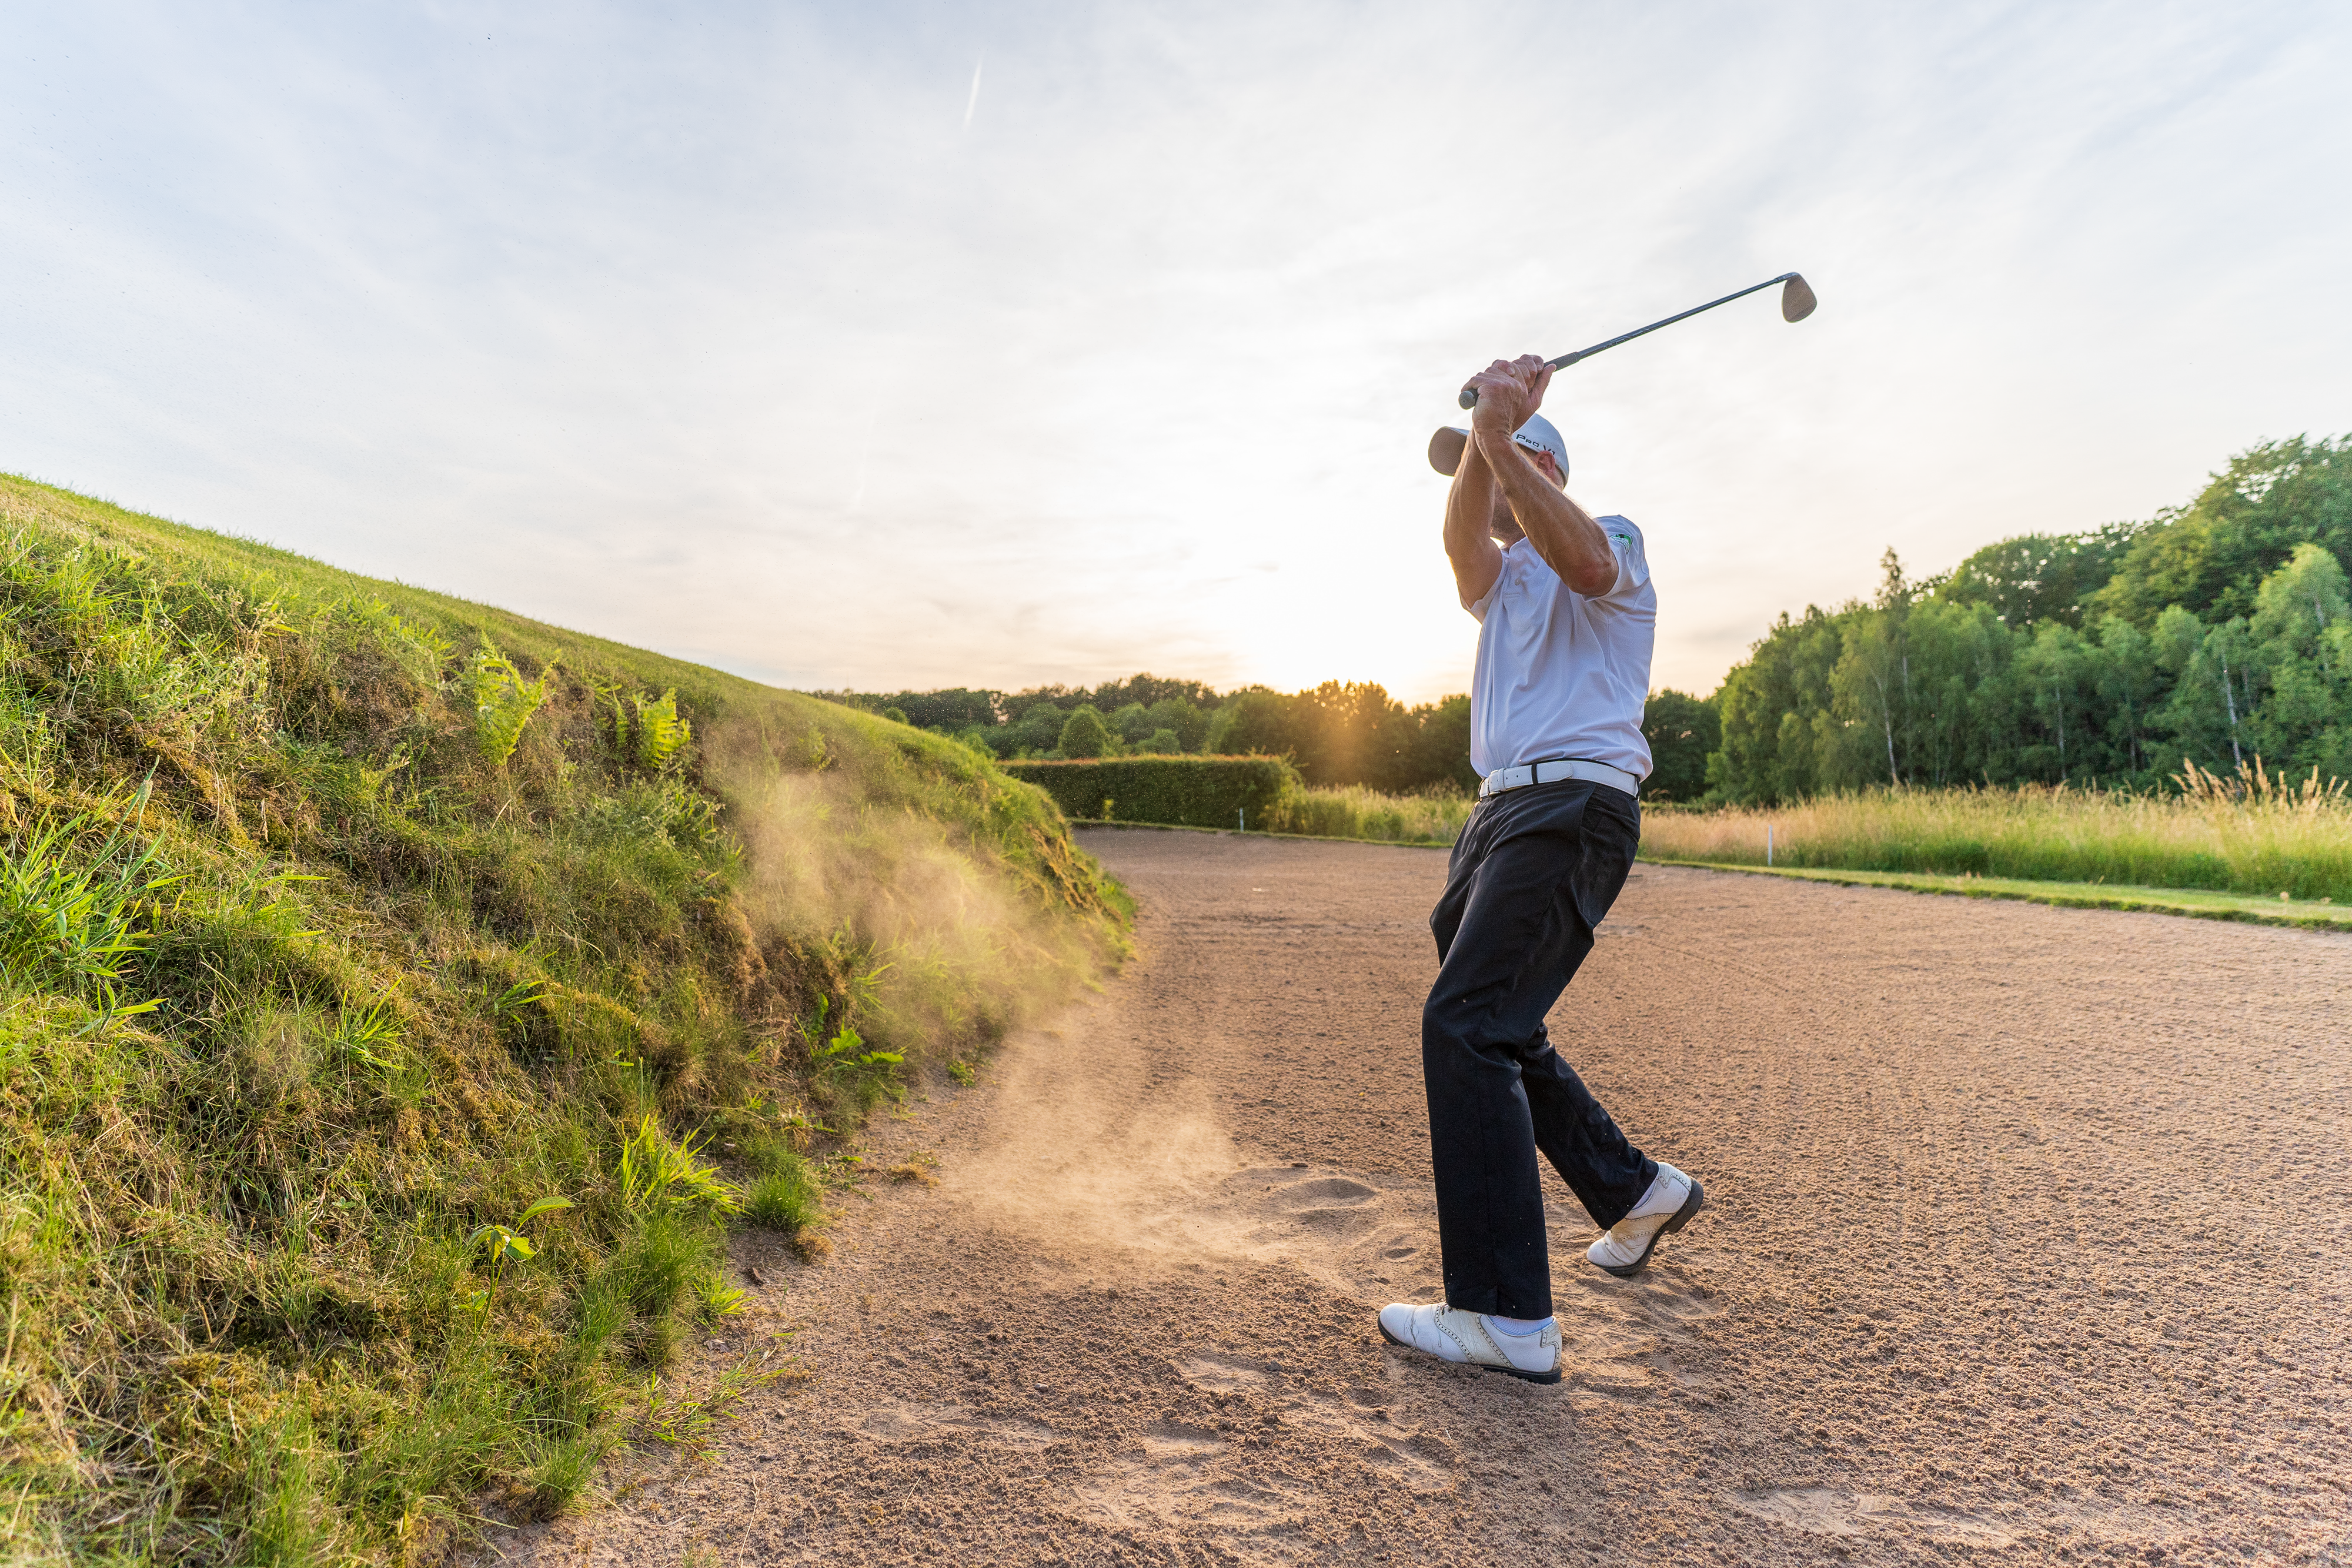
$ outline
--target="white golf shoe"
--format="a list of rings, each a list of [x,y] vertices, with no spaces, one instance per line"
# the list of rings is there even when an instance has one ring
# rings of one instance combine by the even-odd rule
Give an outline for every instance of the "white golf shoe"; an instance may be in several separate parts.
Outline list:
[[[1556,1320],[1547,1322],[1539,1331],[1523,1335],[1507,1334],[1488,1322],[1485,1314],[1444,1306],[1395,1303],[1381,1308],[1378,1320],[1381,1333],[1388,1342],[1456,1364],[1468,1364],[1538,1384],[1557,1384],[1562,1379],[1559,1367],[1560,1335]]]
[[[1587,1260],[1617,1278],[1631,1277],[1644,1267],[1661,1238],[1683,1228],[1704,1206],[1704,1192],[1699,1183],[1672,1166],[1660,1161],[1658,1174],[1633,1210],[1588,1248]]]

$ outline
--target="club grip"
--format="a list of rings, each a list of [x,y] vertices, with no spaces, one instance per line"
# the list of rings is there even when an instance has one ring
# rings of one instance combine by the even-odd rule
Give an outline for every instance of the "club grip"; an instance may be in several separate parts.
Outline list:
[[[1458,399],[1458,406],[1465,410],[1474,409],[1478,402],[1478,394],[1475,389],[1471,387],[1465,387],[1460,393]]]

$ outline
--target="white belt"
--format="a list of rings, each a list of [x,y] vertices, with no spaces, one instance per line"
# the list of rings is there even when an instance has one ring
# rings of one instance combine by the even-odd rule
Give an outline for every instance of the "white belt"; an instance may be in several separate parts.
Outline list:
[[[1607,765],[1579,759],[1541,761],[1532,765],[1502,768],[1488,774],[1481,783],[1480,797],[1546,783],[1572,779],[1605,784],[1632,795],[1638,795],[1640,779],[1631,773]]]

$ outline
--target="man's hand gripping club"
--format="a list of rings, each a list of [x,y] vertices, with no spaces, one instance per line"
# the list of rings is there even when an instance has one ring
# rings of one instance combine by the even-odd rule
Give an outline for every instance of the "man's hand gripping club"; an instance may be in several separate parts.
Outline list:
[[[1547,454],[1541,461],[1514,442],[1514,433],[1539,409],[1553,370],[1537,355],[1524,355],[1512,361],[1496,361],[1465,383],[1479,394],[1472,417],[1472,434],[1449,494],[1444,522],[1444,543],[1465,608],[1490,593],[1502,570],[1502,546],[1523,536],[1572,591],[1590,597],[1604,594],[1616,583],[1620,565],[1605,534],[1588,513],[1566,495]]]

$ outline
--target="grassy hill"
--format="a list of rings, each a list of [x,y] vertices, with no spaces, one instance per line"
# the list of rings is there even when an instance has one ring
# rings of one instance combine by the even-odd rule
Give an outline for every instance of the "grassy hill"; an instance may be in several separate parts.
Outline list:
[[[1124,915],[1048,801],[959,745],[840,706],[4,476],[0,478],[0,1557],[118,1563],[412,1561],[446,1553],[487,1497],[522,1513],[561,1508],[615,1437],[615,1413],[691,1323],[735,1308],[717,1269],[728,1225],[762,1223],[814,1239],[823,1196],[811,1156],[911,1074],[973,1052],[1118,956]]]

